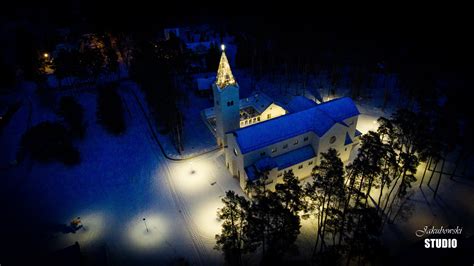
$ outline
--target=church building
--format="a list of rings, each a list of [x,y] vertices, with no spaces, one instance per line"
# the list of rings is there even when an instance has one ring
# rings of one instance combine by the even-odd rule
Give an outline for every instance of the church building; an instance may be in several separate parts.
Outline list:
[[[271,101],[268,96],[261,93],[254,93],[251,97],[244,99],[239,99],[239,86],[234,77],[223,48],[222,54],[217,75],[216,81],[213,85],[214,107],[207,111],[214,120],[217,143],[225,148],[225,163],[231,174],[239,179],[241,188],[245,190],[248,182],[256,180],[264,172],[268,173],[267,187],[272,190],[278,182],[282,182],[283,174],[291,169],[300,180],[310,176],[313,167],[319,163],[321,153],[327,151],[330,147],[336,149],[344,162],[348,160],[352,149],[358,141],[361,134],[356,128],[359,112],[353,101],[349,98],[345,97],[318,104],[302,96],[294,97],[285,108]]]

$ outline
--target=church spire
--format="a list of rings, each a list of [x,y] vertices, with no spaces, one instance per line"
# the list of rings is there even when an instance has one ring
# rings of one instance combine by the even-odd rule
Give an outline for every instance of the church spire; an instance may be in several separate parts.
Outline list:
[[[221,45],[222,53],[217,74],[217,80],[216,84],[217,84],[219,88],[223,89],[227,86],[236,84],[236,82],[234,78],[228,61],[224,49],[225,51],[225,47],[223,44]]]

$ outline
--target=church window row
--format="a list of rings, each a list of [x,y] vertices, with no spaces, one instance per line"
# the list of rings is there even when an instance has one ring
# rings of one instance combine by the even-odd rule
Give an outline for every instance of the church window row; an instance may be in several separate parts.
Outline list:
[[[271,153],[275,153],[279,150],[275,147],[271,149]],[[293,143],[293,145],[297,145],[299,144],[299,140],[297,138]],[[283,145],[282,148],[284,150],[288,148],[288,144],[287,143]],[[309,139],[308,135],[307,137],[306,135],[303,139],[304,142],[308,141]],[[264,152],[260,152],[260,156],[262,157],[266,155],[267,154],[263,151]],[[242,125],[242,122],[241,123]]]
[[[282,171],[278,172],[277,177],[279,177],[283,176],[284,173],[288,172],[288,170],[284,170],[286,171]],[[298,169],[302,169],[304,168],[304,164],[300,164],[299,166],[298,164]],[[311,161],[308,161],[307,165],[310,166],[313,164],[313,160],[309,160]]]
[[[240,121],[240,125],[242,126],[246,125],[250,125],[256,123],[260,121],[260,117],[255,117],[253,118],[247,119],[243,121]]]

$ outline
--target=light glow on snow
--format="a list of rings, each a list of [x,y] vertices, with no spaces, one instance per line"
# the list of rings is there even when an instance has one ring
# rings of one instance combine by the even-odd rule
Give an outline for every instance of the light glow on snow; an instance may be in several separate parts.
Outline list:
[[[199,231],[204,238],[209,239],[213,241],[215,240],[215,235],[221,233],[221,222],[217,218],[217,213],[218,209],[223,207],[223,203],[219,200],[213,199],[201,205],[197,206],[196,211],[195,220]]]
[[[377,121],[378,117],[376,117],[364,114],[360,114],[357,123],[357,129],[364,134],[365,134],[369,131],[375,131],[378,129],[379,125],[379,124]]]
[[[184,193],[189,195],[193,195],[210,189],[211,177],[211,173],[214,166],[209,160],[194,160],[190,162],[178,163],[172,165],[171,168],[172,177],[177,188],[179,192]]]
[[[106,230],[106,222],[105,213],[97,211],[79,215],[81,220],[82,228],[77,229],[76,233],[70,233],[64,234],[66,243],[66,245],[72,245],[76,241],[83,245],[87,245],[93,242],[97,242],[104,234]],[[78,216],[74,216],[76,217],[71,217],[67,224],[75,218]]]
[[[127,236],[129,240],[133,247],[140,250],[147,250],[152,248],[154,249],[159,247],[166,243],[167,234],[168,230],[168,223],[163,215],[155,214],[143,214],[133,218],[129,223],[127,229]],[[146,218],[146,227],[145,224],[143,218]]]

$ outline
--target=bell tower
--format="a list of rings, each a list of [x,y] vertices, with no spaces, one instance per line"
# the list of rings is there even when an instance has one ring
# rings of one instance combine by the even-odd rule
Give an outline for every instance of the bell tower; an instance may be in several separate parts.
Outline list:
[[[225,46],[221,44],[222,54],[220,60],[216,81],[213,85],[214,107],[216,118],[216,126],[217,144],[224,147],[227,143],[225,136],[225,134],[240,128],[240,118],[239,95],[239,87],[233,76],[228,60],[225,53]]]

